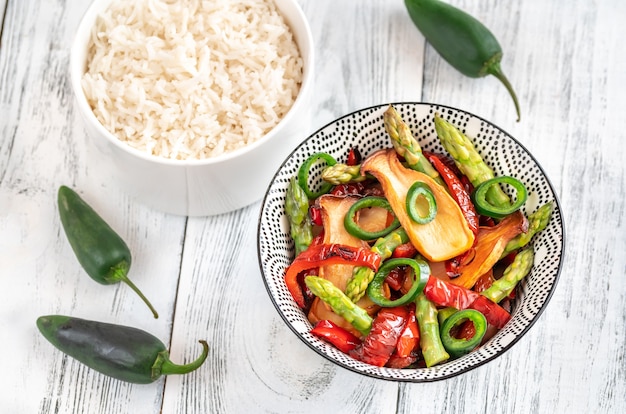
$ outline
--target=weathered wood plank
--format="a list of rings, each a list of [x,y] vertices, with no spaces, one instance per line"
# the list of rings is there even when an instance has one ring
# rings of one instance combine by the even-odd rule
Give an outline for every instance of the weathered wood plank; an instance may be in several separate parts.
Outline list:
[[[2,30],[4,22],[5,15],[7,8],[7,0],[0,0],[0,35],[2,32]],[[2,36],[0,36],[0,46],[1,48],[2,40]]]
[[[75,111],[66,73],[72,35],[88,4],[73,0],[47,2],[0,0],[0,11],[6,9],[0,54],[0,263],[6,292],[0,310],[0,352],[6,357],[0,383],[0,406],[6,412],[85,413],[327,412],[408,413],[417,411],[478,413],[489,412],[626,412],[626,324],[625,189],[626,178],[623,115],[626,111],[626,56],[619,52],[626,30],[620,19],[626,14],[626,4],[616,0],[499,3],[495,0],[450,2],[482,19],[500,39],[505,53],[502,66],[517,90],[522,106],[522,122],[516,123],[512,102],[496,79],[468,79],[438,58],[409,20],[402,1],[349,2],[300,0],[316,39],[316,78],[312,130],[352,110],[384,102],[420,100],[460,107],[492,121],[515,136],[538,158],[559,193],[566,225],[567,252],[559,286],[548,308],[528,334],[502,357],[459,378],[428,384],[401,384],[370,379],[335,367],[299,341],[277,315],[262,283],[256,257],[256,224],[259,204],[223,216],[189,219],[164,215],[132,202],[97,167],[98,161]],[[188,376],[172,376],[149,386],[133,386],[103,377],[59,353],[38,334],[34,323],[37,315],[60,313],[136,326],[148,330],[170,345],[174,362],[194,359],[200,350],[196,340],[206,338],[212,348],[208,363]],[[55,205],[56,191],[60,183],[75,186],[127,241],[135,256],[131,277],[154,303],[162,317],[155,321],[143,303],[126,286],[100,286],[88,278],[77,264],[60,228]]]
[[[167,379],[163,413],[299,412],[396,413],[397,383],[374,380],[332,365],[298,340],[279,317],[269,299],[261,280],[256,253],[256,224],[259,202],[244,212],[205,220],[189,219],[174,328],[172,351],[190,358],[196,350],[189,346],[200,337],[209,335],[212,351],[208,369],[201,369],[196,375]],[[421,84],[421,62],[423,43],[410,27],[410,20],[403,12],[403,3],[390,4],[386,1],[358,2],[302,1],[301,3],[311,23],[316,46],[316,90],[312,107],[314,130],[344,113],[383,102],[398,100],[419,100]]]
[[[149,413],[160,410],[163,382],[149,387],[134,386],[109,379],[88,369],[54,349],[38,332],[34,322],[38,316],[57,313],[135,326],[144,329],[169,342],[186,219],[169,217],[133,203],[99,170],[97,154],[89,147],[82,124],[73,108],[73,100],[68,81],[69,46],[75,29],[88,3],[77,1],[40,2],[32,1],[15,1],[9,3],[0,57],[0,259],[6,290],[0,310],[0,328],[4,333],[1,350],[6,359],[7,374],[1,377],[0,407],[11,412],[79,413],[90,412],[126,412]],[[126,286],[102,286],[90,279],[80,268],[63,234],[56,210],[56,190],[63,183],[77,189],[128,243],[134,255],[131,276],[162,314],[157,321],[137,296]]]
[[[503,87],[494,79],[471,80],[459,74],[427,47],[423,100],[442,102],[468,110],[495,122],[520,140],[538,158],[557,189],[564,211],[567,238],[565,262],[558,288],[548,308],[528,334],[502,357],[466,375],[438,384],[401,386],[400,412],[413,412],[414,406],[429,412],[457,412],[472,413],[495,412],[548,412],[553,413],[626,412],[626,375],[623,362],[626,337],[624,323],[626,281],[623,276],[626,269],[624,218],[625,210],[623,122],[612,115],[626,112],[623,84],[626,80],[626,59],[616,51],[626,31],[618,21],[626,10],[622,3],[605,1],[591,2],[549,2],[529,1],[507,4],[491,1],[482,2],[460,1],[454,3],[483,20],[500,39],[504,52],[502,67],[516,87],[522,106],[522,122],[516,123],[512,104]],[[565,18],[562,10],[572,10]],[[424,394],[436,397],[424,399]]]

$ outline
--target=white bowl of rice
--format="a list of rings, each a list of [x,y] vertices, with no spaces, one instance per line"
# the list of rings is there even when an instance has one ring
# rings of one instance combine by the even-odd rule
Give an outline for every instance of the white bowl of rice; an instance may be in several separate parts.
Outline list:
[[[167,213],[192,216],[216,215],[243,208],[261,199],[278,164],[309,134],[310,112],[309,106],[313,79],[313,54],[312,35],[307,21],[296,0],[94,0],[81,21],[71,51],[71,83],[87,132],[95,145],[98,165],[124,190],[140,202]]]

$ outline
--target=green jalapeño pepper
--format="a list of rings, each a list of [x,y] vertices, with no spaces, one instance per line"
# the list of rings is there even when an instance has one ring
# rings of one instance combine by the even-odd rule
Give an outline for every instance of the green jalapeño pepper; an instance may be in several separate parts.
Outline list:
[[[299,168],[297,177],[299,186],[304,190],[309,199],[314,199],[329,192],[333,185],[329,182],[324,182],[318,191],[312,190],[309,185],[309,176],[312,166],[322,159],[328,166],[334,166],[337,162],[332,156],[326,153],[321,152],[310,155]]]
[[[127,275],[131,264],[131,253],[126,243],[76,192],[65,186],[60,186],[58,193],[58,207],[61,221],[68,240],[79,262],[89,276],[97,282],[106,285],[124,282],[134,290],[151,310],[155,318],[159,318],[156,310],[142,293],[130,280]]]
[[[345,216],[344,222],[344,226],[347,232],[356,237],[363,240],[374,240],[385,236],[400,226],[400,222],[393,212],[393,211],[388,201],[384,197],[368,196],[360,199],[351,206]],[[359,209],[377,207],[386,209],[389,213],[393,214],[393,222],[383,229],[376,231],[367,231],[360,227],[358,223],[355,220],[355,216]]]
[[[486,332],[487,326],[487,322],[485,316],[479,311],[472,309],[465,309],[454,313],[446,318],[443,322],[440,335],[442,343],[447,352],[453,357],[459,357],[468,353],[479,345]],[[456,338],[453,333],[455,329],[466,321],[471,321],[475,329],[475,333],[471,338],[467,339]]]
[[[432,191],[428,185],[417,180],[408,190],[406,198],[406,207],[408,216],[415,222],[419,224],[426,224],[432,221],[435,217],[437,213],[437,204]],[[424,209],[427,211],[423,215],[419,210],[418,206],[423,204],[427,204]],[[423,199],[425,203],[419,203],[418,199]]]
[[[405,5],[411,19],[422,34],[444,60],[464,75],[475,78],[493,75],[504,85],[513,100],[519,122],[520,116],[520,108],[514,89],[502,71],[500,65],[503,53],[499,42],[490,30],[474,17],[451,5],[438,0],[405,0]]]
[[[488,180],[480,184],[471,194],[471,198],[474,203],[477,213],[497,219],[501,219],[514,212],[520,209],[522,205],[526,202],[528,195],[528,191],[522,182],[513,177],[507,176],[500,176]],[[498,206],[490,203],[486,197],[490,189],[501,184],[506,184],[514,188],[517,194],[514,202],[507,206]]]
[[[203,340],[199,341],[204,349],[198,359],[186,365],[176,365],[169,358],[169,353],[165,346],[159,339],[148,333],[139,329],[131,327],[81,319],[60,315],[40,316],[37,320],[37,326],[44,337],[58,349],[89,367],[105,375],[127,382],[145,384],[155,381],[162,375],[185,374],[194,371],[202,365],[208,356],[208,344]]]
[[[414,300],[423,290],[430,277],[430,267],[425,261],[406,258],[394,258],[386,261],[382,264],[369,285],[367,291],[368,295],[373,302],[383,307],[394,307],[404,305]],[[400,266],[409,266],[413,271],[413,282],[407,293],[397,299],[391,300],[383,296],[382,289],[386,278],[393,269]]]

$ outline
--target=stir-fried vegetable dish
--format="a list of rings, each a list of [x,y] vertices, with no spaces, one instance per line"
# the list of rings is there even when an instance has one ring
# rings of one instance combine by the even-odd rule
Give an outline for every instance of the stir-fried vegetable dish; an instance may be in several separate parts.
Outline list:
[[[312,154],[303,164],[288,185],[285,208],[297,256],[285,271],[285,283],[295,302],[305,313],[313,326],[311,333],[358,360],[372,365],[399,368],[431,367],[462,356],[479,347],[508,323],[516,285],[531,272],[534,258],[531,242],[534,235],[546,227],[552,212],[552,203],[545,204],[527,216],[521,211],[529,195],[526,186],[513,176],[497,176],[482,158],[468,137],[436,113],[434,119],[436,131],[445,153],[424,152],[394,107],[390,106],[384,114],[384,125],[389,137],[389,147],[380,149],[363,159],[357,148],[351,148],[343,163],[327,153]],[[323,184],[312,188],[309,177],[312,167],[321,165]]]

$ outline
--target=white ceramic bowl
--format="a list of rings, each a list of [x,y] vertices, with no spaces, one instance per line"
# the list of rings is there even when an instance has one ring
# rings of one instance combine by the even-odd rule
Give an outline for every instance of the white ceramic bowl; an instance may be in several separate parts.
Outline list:
[[[304,62],[303,80],[299,94],[290,110],[277,126],[259,140],[245,147],[217,157],[201,160],[171,160],[143,153],[122,142],[105,129],[92,112],[81,86],[81,78],[85,71],[87,49],[91,29],[99,13],[107,8],[112,0],[95,0],[85,14],[78,28],[71,51],[70,75],[78,109],[83,119],[88,134],[97,150],[99,168],[106,170],[119,186],[138,201],[161,211],[179,215],[200,216],[221,214],[241,208],[261,199],[277,165],[288,155],[309,131],[310,121],[310,99],[312,91],[314,60],[313,40],[308,22],[297,2],[293,0],[275,0],[276,5],[290,26]]]
[[[393,105],[408,125],[424,150],[445,153],[434,131],[433,115],[436,111],[471,137],[482,156],[498,175],[512,175],[526,184],[530,196],[524,206],[524,211],[529,214],[539,206],[552,201],[554,206],[551,220],[546,228],[533,239],[535,255],[533,270],[518,286],[510,320],[504,328],[477,350],[460,358],[430,368],[402,369],[380,368],[357,361],[309,333],[312,327],[306,316],[293,300],[284,282],[284,271],[294,258],[294,246],[289,233],[288,220],[284,211],[286,189],[291,178],[309,155],[318,152],[326,152],[343,162],[349,149],[356,146],[365,158],[377,149],[392,147],[383,124],[383,114],[388,104],[363,109],[335,120],[310,136],[279,166],[262,203],[258,227],[258,253],[262,276],[268,292],[279,314],[295,334],[315,351],[329,360],[347,369],[372,377],[397,381],[424,382],[445,379],[468,371],[496,358],[516,343],[532,326],[545,308],[555,289],[562,264],[564,244],[564,230],[560,207],[553,187],[534,157],[516,140],[501,129],[485,120],[464,111],[440,105],[420,103],[394,103]],[[314,187],[320,183],[321,167],[311,171],[311,182]]]

